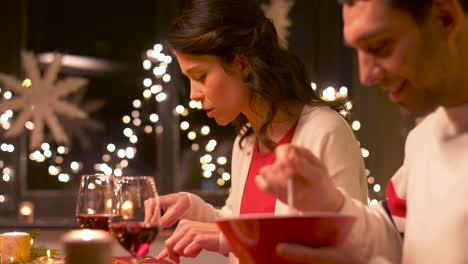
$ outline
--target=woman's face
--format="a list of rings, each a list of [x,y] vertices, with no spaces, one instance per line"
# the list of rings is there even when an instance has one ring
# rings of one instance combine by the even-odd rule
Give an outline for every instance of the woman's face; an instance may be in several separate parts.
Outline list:
[[[248,93],[248,89],[243,81],[246,74],[246,67],[237,59],[230,65],[223,67],[218,57],[210,55],[190,55],[176,52],[175,54],[181,68],[182,73],[190,79],[190,99],[201,102],[204,110],[207,112],[207,116],[215,119],[216,123],[223,126],[228,124],[236,118],[239,114],[249,110]]]

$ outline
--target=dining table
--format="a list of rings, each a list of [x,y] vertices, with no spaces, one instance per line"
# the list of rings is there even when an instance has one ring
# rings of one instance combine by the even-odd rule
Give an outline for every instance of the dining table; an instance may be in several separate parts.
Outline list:
[[[55,250],[58,250],[59,255],[63,255],[64,249],[63,236],[72,229],[41,228],[38,236],[34,240],[33,247]],[[228,263],[228,258],[223,255],[214,252],[202,251],[196,258],[182,258],[180,264],[193,264],[197,263],[210,264],[223,264]],[[114,239],[112,239],[112,244],[111,248],[114,264],[124,264],[129,263],[130,256],[126,250]],[[164,248],[164,242],[168,237],[166,234],[157,238],[155,242],[152,243],[149,253],[152,256],[156,256]],[[160,261],[150,260],[146,260],[145,263],[169,264],[173,262],[166,260]],[[15,231],[29,232],[32,230],[13,230],[10,228],[0,228],[0,233]]]

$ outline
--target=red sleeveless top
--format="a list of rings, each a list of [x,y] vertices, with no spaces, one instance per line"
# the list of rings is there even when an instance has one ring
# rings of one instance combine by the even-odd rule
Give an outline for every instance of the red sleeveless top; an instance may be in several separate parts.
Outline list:
[[[253,150],[252,157],[248,174],[244,188],[240,209],[240,214],[263,213],[275,213],[276,197],[260,190],[255,183],[255,178],[262,167],[272,164],[275,160],[275,153],[271,151],[260,153],[258,146],[258,141],[256,141]],[[289,130],[277,143],[278,145],[291,143],[297,124],[296,122]]]

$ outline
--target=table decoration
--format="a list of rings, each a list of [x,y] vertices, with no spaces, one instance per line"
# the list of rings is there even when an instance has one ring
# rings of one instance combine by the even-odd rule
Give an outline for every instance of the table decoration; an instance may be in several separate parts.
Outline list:
[[[31,239],[29,234],[24,232],[18,232],[7,232],[0,235],[0,263],[11,261],[9,262],[18,261],[22,261],[24,262],[29,260],[31,248]]]
[[[66,233],[63,238],[65,253],[66,257],[65,262],[67,264],[80,264],[84,263],[89,264],[94,264],[111,263],[112,261],[111,255],[112,237],[106,232],[101,230],[82,229],[78,230],[73,230]]]

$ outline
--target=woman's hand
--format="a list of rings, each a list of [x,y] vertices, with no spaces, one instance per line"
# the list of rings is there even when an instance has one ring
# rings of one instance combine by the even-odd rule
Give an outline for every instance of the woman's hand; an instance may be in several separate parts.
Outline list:
[[[191,206],[189,194],[182,192],[161,196],[159,197],[160,207],[158,208],[156,203],[154,199],[149,199],[145,201],[145,223],[156,223],[159,218],[158,216],[160,208],[165,212],[163,213],[159,222],[160,226],[160,230],[170,227],[176,223]]]
[[[166,240],[164,250],[155,258],[159,260],[169,257],[173,262],[180,263],[180,257],[196,257],[203,249],[215,252],[219,250],[219,239],[220,231],[215,223],[206,223],[187,220],[181,220],[178,225],[172,236]]]

